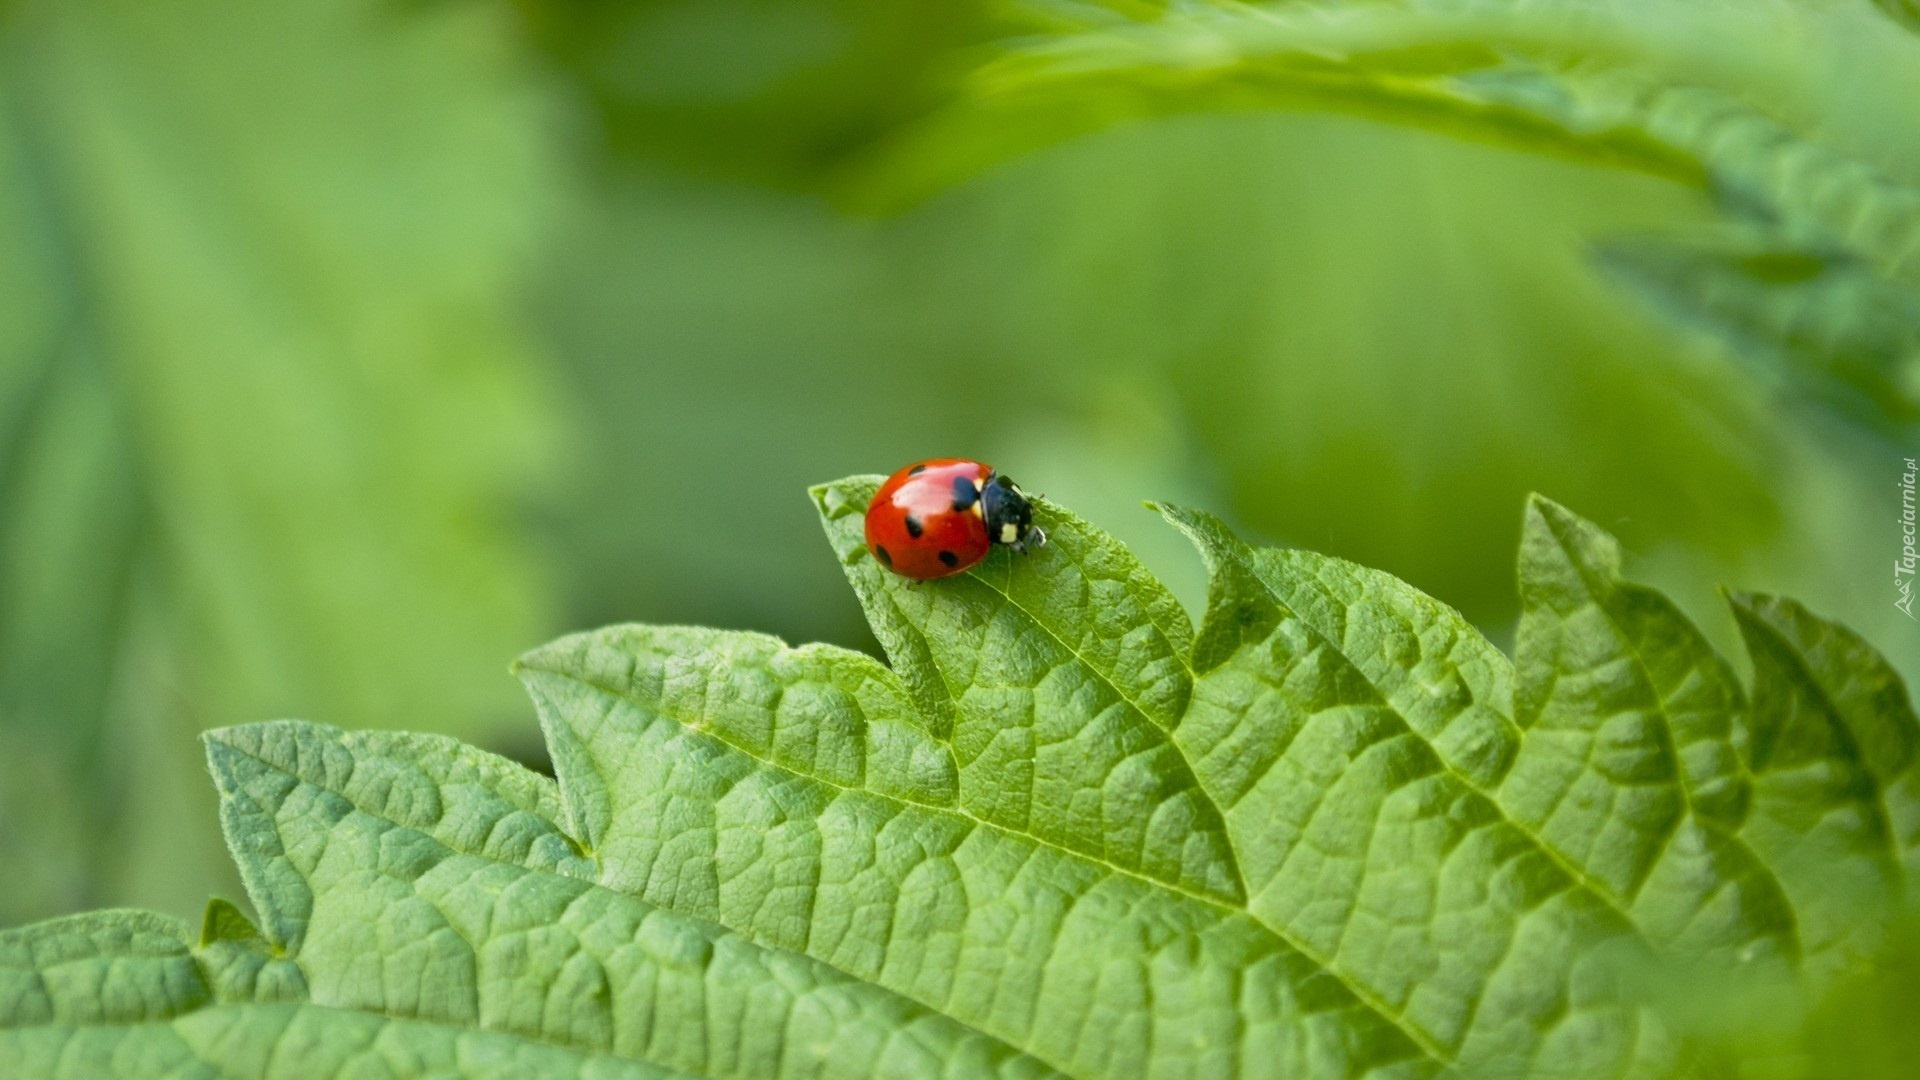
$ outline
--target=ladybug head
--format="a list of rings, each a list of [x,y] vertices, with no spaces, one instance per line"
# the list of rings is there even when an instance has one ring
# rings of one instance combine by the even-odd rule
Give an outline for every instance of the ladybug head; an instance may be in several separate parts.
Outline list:
[[[1032,523],[1033,515],[1031,501],[1009,477],[995,473],[981,491],[981,510],[991,541],[1023,550],[1029,545],[1038,546],[1045,543],[1045,534]]]

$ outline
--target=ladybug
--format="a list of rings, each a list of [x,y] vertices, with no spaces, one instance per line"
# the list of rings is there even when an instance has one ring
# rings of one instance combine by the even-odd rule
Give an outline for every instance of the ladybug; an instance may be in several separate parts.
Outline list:
[[[881,565],[911,580],[931,580],[959,573],[980,562],[997,542],[1021,552],[1046,543],[1043,531],[1032,524],[1032,502],[1013,481],[986,464],[966,459],[944,458],[921,461],[898,470],[881,485],[865,512],[866,546]]]

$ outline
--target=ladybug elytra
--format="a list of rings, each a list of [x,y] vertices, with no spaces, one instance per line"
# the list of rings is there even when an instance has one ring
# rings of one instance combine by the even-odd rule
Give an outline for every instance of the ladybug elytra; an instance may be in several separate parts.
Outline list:
[[[919,462],[897,471],[880,486],[865,512],[865,537],[868,549],[883,566],[913,580],[931,580],[959,573],[980,562],[996,542],[1022,552],[1045,543],[1044,532],[1033,525],[1032,503],[1018,485],[986,464],[966,459],[944,458]]]

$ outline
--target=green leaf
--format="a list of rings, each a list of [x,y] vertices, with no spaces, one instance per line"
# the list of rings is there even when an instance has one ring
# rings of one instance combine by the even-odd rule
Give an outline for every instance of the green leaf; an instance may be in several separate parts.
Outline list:
[[[1920,187],[1859,157],[1828,145],[1725,90],[1621,73],[1588,82],[1580,109],[1591,112],[1585,123],[1637,123],[1655,138],[1696,159],[1708,171],[1725,205],[1737,215],[1776,222],[1791,235],[1809,237],[1853,254],[1892,280],[1920,288]]]
[[[876,480],[862,477],[814,490],[829,536],[895,665],[728,632],[622,627],[569,639],[523,659],[568,800],[594,809],[585,829],[620,888],[812,956],[926,1002],[1072,1073],[1103,1074],[1124,1060],[1168,1071],[1273,1060],[1254,1021],[1321,986],[1364,1040],[1333,1056],[1308,1032],[1281,1025],[1278,1043],[1325,1073],[1524,1061],[1543,1071],[1670,1070],[1685,1052],[1618,974],[1663,955],[1820,982],[1835,942],[1800,936],[1828,902],[1877,927],[1886,912],[1823,893],[1767,818],[1768,788],[1749,795],[1743,695],[1724,664],[1664,597],[1620,581],[1613,540],[1544,500],[1528,512],[1519,671],[1452,611],[1385,575],[1306,553],[1251,550],[1205,514],[1163,511],[1196,538],[1214,579],[1206,618],[1185,666],[1156,669],[1160,641],[1186,636],[1124,550],[1057,507],[1041,510],[1054,544],[1026,559],[998,553],[964,578],[912,588],[865,555],[858,517]],[[1147,671],[1185,687],[1169,750],[1146,742],[1153,771],[1220,816],[1244,896],[1205,893],[1150,861],[1122,862],[1074,817],[1005,817],[1005,789],[1029,792],[1048,741],[1129,737],[1108,725]],[[1021,738],[1028,697],[1005,692],[1009,667],[1038,689],[1061,681],[1075,693],[1054,700],[1053,737],[1014,761],[967,752],[974,727]],[[1250,956],[1219,949],[1222,926],[1282,963],[1267,997],[1204,992]],[[1138,939],[1132,1023],[1092,1023],[1121,1009],[1106,978],[1063,973],[1107,970]],[[1093,894],[1110,898],[1097,928],[1071,917],[1033,920],[1046,894],[1077,916]],[[1902,698],[1873,697],[1883,726],[1911,734],[1915,723]],[[1110,788],[1139,786],[1118,764],[1104,764]],[[1164,962],[1168,932],[1185,941],[1178,966]],[[1212,1039],[1180,1037],[1211,1016]]]
[[[1743,963],[1764,954],[1794,958],[1799,950],[1794,916],[1773,873],[1740,835],[1752,795],[1745,753],[1745,698],[1728,667],[1674,604],[1657,592],[1619,580],[1620,550],[1613,538],[1543,498],[1530,502],[1521,553],[1523,615],[1517,645],[1519,688],[1516,717],[1527,736],[1501,789],[1504,803],[1659,943],[1741,955]]]
[[[1619,54],[1637,35],[1627,27],[1609,26],[1613,34],[1594,37],[1594,25],[1530,7],[1512,12],[1436,13],[1417,5],[1183,7],[1133,21],[1094,17],[1083,11],[1052,22],[1046,33],[1011,38],[998,56],[975,71],[948,108],[903,128],[847,175],[845,196],[856,204],[887,207],[918,200],[1014,156],[1129,121],[1200,111],[1284,110],[1340,113],[1703,186],[1707,177],[1695,155],[1672,147],[1635,124],[1587,124],[1539,97],[1483,93],[1468,79],[1504,74],[1509,54],[1560,57],[1572,50]]]
[[[1731,602],[1756,673],[1749,741],[1756,793],[1749,829],[1776,853],[1773,860],[1794,901],[1806,951],[1831,954],[1826,963],[1835,968],[1872,952],[1880,943],[1886,911],[1902,903],[1920,859],[1920,776],[1916,775],[1920,737],[1906,689],[1882,657],[1848,629],[1819,619],[1791,599],[1734,593]]]
[[[1597,254],[1602,267],[1647,298],[1662,314],[1727,341],[1730,355],[1771,383],[1801,392],[1855,421],[1897,438],[1920,419],[1920,292],[1878,274],[1865,260],[1776,236],[1735,235],[1698,239],[1635,238],[1604,243]]]
[[[874,599],[876,633],[908,644],[895,663],[945,690],[953,721],[906,711],[907,683],[867,657],[814,645],[790,651],[768,638],[715,631],[623,627],[563,640],[522,660],[569,803],[582,809],[607,881],[653,902],[741,929],[912,997],[1074,1074],[1266,1066],[1350,1075],[1419,1061],[1413,1039],[1240,910],[1218,817],[1154,719],[1185,696],[1187,671],[1165,642],[1185,638],[1184,619],[1120,547],[1070,516],[1049,509],[1042,518],[1053,542],[1039,560],[1015,563],[1001,552],[963,579],[910,591],[867,558],[852,556],[848,574]],[[844,551],[877,477],[815,490],[837,547]]]
[[[1415,685],[1378,676],[1383,665],[1403,670],[1422,639],[1441,646],[1449,620],[1411,598],[1345,611],[1355,625],[1340,633],[1302,617],[1284,599],[1286,591],[1314,589],[1318,567],[1260,557],[1209,516],[1166,507],[1162,512],[1196,539],[1214,577],[1194,707],[1178,729],[1179,741],[1216,797],[1234,808],[1228,820],[1248,874],[1251,912],[1305,947],[1327,968],[1422,1034],[1432,1053],[1449,1061],[1530,1060],[1543,1069],[1574,1071],[1660,1059],[1668,1050],[1632,1003],[1605,991],[1603,971],[1642,944],[1624,911],[1590,877],[1500,804],[1489,786],[1512,755],[1513,723],[1499,715],[1507,665],[1464,665],[1471,676]]]
[[[1043,1075],[1044,1068],[930,1010],[816,962],[754,944],[741,935],[674,914],[595,882],[596,866],[553,822],[562,815],[554,784],[506,761],[436,736],[351,734],[315,725],[283,722],[210,732],[206,744],[229,835],[269,944],[224,901],[212,904],[198,948],[173,921],[144,913],[106,912],[0,934],[0,1067],[7,1075],[146,1076],[197,1065],[228,1075],[343,1075],[371,1054],[400,1075],[512,1076],[517,1075],[769,1077]]]
[[[1250,547],[1210,514],[1160,507],[1196,544],[1212,581],[1199,630],[1122,545],[1055,505],[1036,508],[1051,542],[1026,556],[999,550],[963,576],[914,585],[879,568],[862,545],[861,512],[879,478],[857,477],[813,489],[824,528],[892,659],[704,627],[618,626],[562,639],[519,661],[553,755],[558,783],[449,739],[278,722],[212,731],[205,740],[227,835],[260,923],[215,899],[198,940],[160,916],[110,911],[0,934],[0,1063],[12,1075],[140,1075],[163,1068],[342,1071],[374,1054],[395,1073],[752,1076],[1430,1076],[1444,1072],[1672,1076],[1727,1055],[1722,1038],[1646,974],[1684,970],[1701,985],[1773,986],[1771,1027],[1830,1046],[1837,1003],[1861,994],[1861,968],[1908,940],[1901,914],[1920,852],[1920,721],[1888,663],[1852,633],[1779,598],[1734,597],[1756,675],[1750,694],[1668,599],[1622,579],[1617,542],[1544,498],[1528,504],[1519,565],[1523,613],[1512,663],[1451,609],[1386,575],[1321,555]]]

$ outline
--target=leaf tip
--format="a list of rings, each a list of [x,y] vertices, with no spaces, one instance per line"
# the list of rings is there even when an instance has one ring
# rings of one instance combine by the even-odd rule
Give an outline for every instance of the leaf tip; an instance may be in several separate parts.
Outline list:
[[[1864,637],[1843,624],[1821,617],[1798,601],[1784,596],[1758,591],[1722,589],[1751,653],[1756,645],[1756,635],[1767,634],[1803,649],[1809,647],[1813,638],[1824,632],[1835,632],[1869,650]]]
[[[863,512],[872,491],[886,479],[875,474],[856,474],[809,487],[808,492],[818,511],[826,521],[837,520],[855,512]]]
[[[591,649],[596,641],[602,641],[623,628],[621,623],[595,630],[570,633],[526,651],[509,664],[509,672],[524,685],[531,687],[534,682],[545,677],[564,674],[573,668],[583,654]]]
[[[1246,546],[1223,520],[1207,511],[1192,509],[1169,503],[1150,504],[1164,519],[1185,534],[1210,564],[1228,552],[1243,552]]]
[[[216,778],[216,784],[221,773],[222,761],[238,749],[246,729],[256,725],[230,725],[202,731],[198,737],[201,742],[207,765]]]
[[[1566,563],[1617,578],[1622,562],[1622,551],[1618,540],[1612,533],[1563,505],[1536,492],[1527,495],[1524,509],[1520,555],[1523,590],[1530,578],[1551,576],[1543,571],[1541,562],[1557,566]]]
[[[1145,501],[1143,505],[1161,515],[1163,519],[1185,531],[1189,530],[1194,521],[1194,512],[1176,504],[1161,502]]]
[[[1730,609],[1744,637],[1751,641],[1753,634],[1763,627],[1775,624],[1780,611],[1792,602],[1773,595],[1754,591],[1734,589],[1722,586],[1719,591]]]
[[[204,911],[199,939],[199,947],[205,948],[222,941],[246,942],[263,940],[259,928],[233,903],[218,895],[209,898]]]
[[[1564,526],[1586,522],[1562,504],[1537,491],[1530,491],[1525,498],[1523,516],[1529,524],[1536,522]]]

